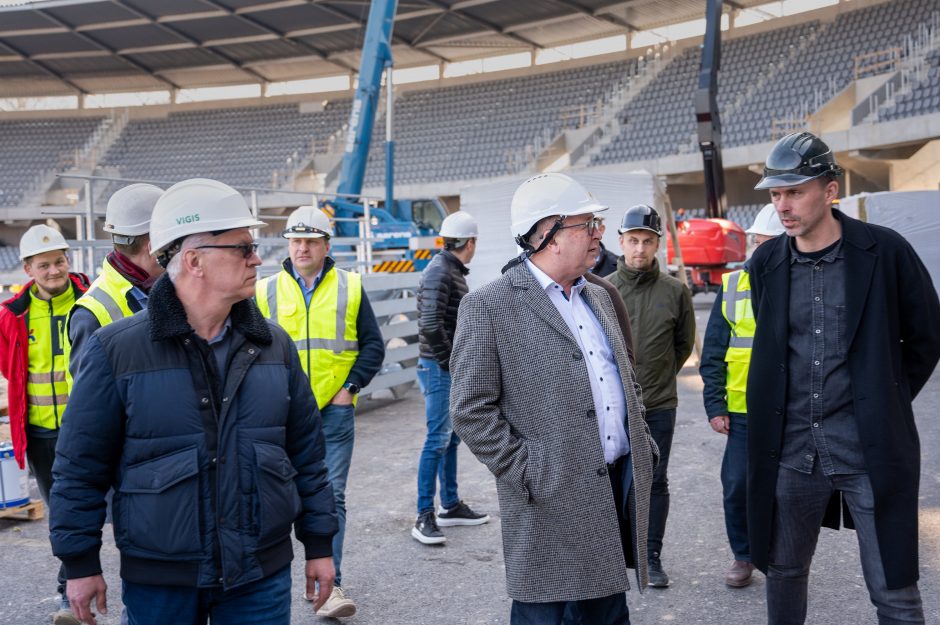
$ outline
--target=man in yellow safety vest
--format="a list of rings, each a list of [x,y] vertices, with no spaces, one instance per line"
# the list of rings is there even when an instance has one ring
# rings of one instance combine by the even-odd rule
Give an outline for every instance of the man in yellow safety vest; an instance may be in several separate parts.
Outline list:
[[[706,412],[713,431],[728,436],[721,469],[726,531],[735,560],[725,576],[725,584],[731,587],[744,587],[750,585],[753,569],[748,542],[746,510],[747,450],[747,419],[746,392],[751,350],[756,324],[751,305],[750,279],[746,263],[744,269],[724,274],[722,289],[716,297],[705,334],[699,372],[704,382],[703,394]],[[784,229],[773,204],[768,204],[760,211],[747,233],[754,235],[755,247],[783,233]]]
[[[263,315],[281,325],[294,340],[321,412],[326,448],[326,460],[339,520],[339,530],[333,539],[333,553],[336,575],[332,595],[316,614],[327,617],[347,617],[355,614],[357,605],[343,592],[341,568],[346,519],[345,492],[354,443],[354,411],[359,391],[368,384],[381,367],[384,357],[384,343],[369,301],[363,289],[360,275],[337,268],[329,255],[332,230],[328,216],[314,206],[304,206],[295,210],[289,217],[282,236],[288,239],[289,258],[284,261],[282,271],[257,283],[256,301]]]
[[[75,304],[68,318],[68,335],[72,346],[69,365],[71,377],[77,376],[82,344],[96,330],[122,318],[130,316],[146,308],[150,289],[163,270],[149,252],[149,226],[153,207],[164,191],[154,185],[138,183],[121,188],[111,196],[107,207],[104,230],[112,236],[113,249],[102,264],[101,271],[88,290]]]
[[[89,286],[87,276],[70,272],[67,241],[59,231],[47,225],[35,225],[25,232],[20,241],[20,258],[25,272],[31,279],[19,294],[0,305],[0,371],[8,381],[8,397],[11,435],[16,459],[20,467],[24,467],[24,457],[37,481],[40,495],[48,507],[52,483],[52,469],[59,431],[69,395],[66,378],[70,347],[65,328],[68,311]],[[71,612],[65,594],[65,572],[60,568],[58,591],[62,599],[61,609],[53,616],[55,625],[80,625]]]

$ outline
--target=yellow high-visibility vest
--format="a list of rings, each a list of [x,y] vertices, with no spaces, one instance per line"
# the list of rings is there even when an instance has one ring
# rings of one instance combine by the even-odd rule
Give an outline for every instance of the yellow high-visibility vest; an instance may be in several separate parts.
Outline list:
[[[358,357],[359,351],[356,323],[362,298],[361,275],[333,267],[325,274],[313,294],[308,308],[302,291],[295,277],[285,270],[256,283],[256,301],[262,315],[283,327],[294,341],[304,370],[308,377],[319,408],[324,408],[342,387]]]
[[[28,424],[52,430],[59,429],[68,398],[67,373],[70,347],[66,327],[68,314],[75,301],[75,293],[70,282],[66,291],[48,301],[32,296],[28,314],[28,359],[27,392]]]
[[[84,307],[94,314],[100,326],[104,327],[115,321],[134,314],[127,303],[127,294],[134,286],[112,266],[107,259],[103,263],[101,273],[92,283],[87,291],[77,300],[76,305]]]
[[[747,413],[746,395],[748,372],[751,356],[756,324],[751,303],[751,292],[749,274],[743,270],[732,272],[722,275],[723,291],[722,312],[731,328],[731,336],[725,358],[727,365],[726,395],[729,412]]]

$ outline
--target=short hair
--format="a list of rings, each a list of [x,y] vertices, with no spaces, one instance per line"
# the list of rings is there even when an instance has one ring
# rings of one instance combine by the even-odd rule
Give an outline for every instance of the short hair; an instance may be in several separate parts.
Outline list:
[[[534,248],[537,248],[539,243],[546,232],[551,229],[552,225],[558,220],[559,215],[553,215],[541,219],[536,223],[524,237],[527,242]]]
[[[212,233],[198,233],[185,237],[181,243],[180,249],[170,260],[166,268],[166,272],[171,282],[175,283],[182,270],[182,259],[183,254],[186,250],[193,249],[210,242],[213,237]]]
[[[145,250],[149,242],[149,234],[143,234],[132,237],[124,237],[132,239],[132,243],[128,244],[113,242],[113,246],[115,250],[126,256],[134,256]]]
[[[444,237],[444,249],[452,251],[464,247],[470,240],[476,237],[452,238],[448,237]]]

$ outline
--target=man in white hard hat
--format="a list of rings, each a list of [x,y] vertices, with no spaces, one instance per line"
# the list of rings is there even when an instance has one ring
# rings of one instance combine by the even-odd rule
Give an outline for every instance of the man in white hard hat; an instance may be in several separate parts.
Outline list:
[[[69,316],[68,331],[71,344],[70,367],[71,376],[77,375],[82,344],[95,330],[119,319],[130,316],[146,308],[150,288],[164,271],[149,252],[149,228],[152,211],[163,190],[153,185],[138,183],[121,188],[112,195],[107,206],[104,231],[110,234],[113,242],[113,249],[102,264],[101,272],[89,289],[76,303]]]
[[[462,298],[450,364],[453,372],[450,408],[455,432],[494,475],[499,496],[508,595],[513,599],[510,623],[560,624],[569,602],[576,602],[585,624],[606,625],[630,623],[624,592],[629,586],[627,567],[636,566],[639,584],[646,586],[646,539],[649,495],[656,450],[645,424],[636,381],[609,292],[582,277],[595,264],[600,233],[597,214],[607,210],[577,180],[553,172],[532,177],[520,185],[512,199],[512,233],[524,253],[509,264],[503,276]]]
[[[53,551],[65,563],[71,606],[83,623],[97,623],[90,603],[106,613],[106,589],[99,558],[106,492],[112,487],[115,543],[121,555],[122,597],[130,623],[139,625],[290,624],[292,527],[305,552],[306,591],[312,593],[319,582],[318,608],[329,595],[334,575],[330,543],[338,525],[326,468],[319,412],[290,336],[264,319],[252,302],[259,259],[250,229],[262,227],[239,192],[218,181],[192,178],[172,186],[156,201],[150,226],[151,248],[166,272],[151,288],[147,311],[110,323],[87,339],[55,465],[50,528]]]
[[[417,518],[411,530],[412,537],[424,544],[443,544],[447,539],[439,527],[480,525],[489,522],[489,516],[475,512],[458,495],[457,472],[457,449],[461,440],[453,431],[449,408],[451,381],[450,359],[460,300],[469,292],[465,277],[469,272],[468,265],[475,254],[478,231],[477,221],[468,213],[459,211],[445,217],[439,232],[444,242],[444,249],[435,256],[423,272],[417,292],[419,351],[417,371],[419,385],[425,398],[427,434],[420,456],[417,478]],[[440,478],[440,507],[435,514],[434,501]]]
[[[705,333],[699,369],[704,384],[703,391],[705,409],[711,427],[715,432],[728,436],[721,467],[724,515],[727,535],[734,560],[723,581],[730,587],[745,587],[751,583],[753,569],[748,542],[746,492],[747,468],[747,416],[746,395],[748,371],[756,325],[751,304],[750,278],[746,262],[744,268],[722,275],[722,287],[715,300]],[[766,204],[746,232],[754,237],[755,248],[785,232],[773,204]]]
[[[625,212],[618,230],[620,246],[623,254],[618,260],[617,271],[606,277],[618,290],[630,317],[633,331],[637,378],[642,389],[646,421],[660,452],[660,461],[654,472],[650,505],[648,552],[649,585],[656,588],[667,587],[670,582],[661,561],[670,500],[668,481],[668,467],[678,406],[677,375],[693,350],[695,335],[695,317],[689,290],[682,282],[661,271],[656,256],[663,233],[663,225],[659,214],[650,206],[636,205]]]
[[[87,276],[70,272],[67,241],[59,231],[47,225],[36,225],[26,231],[20,241],[20,258],[23,262],[23,268],[30,280],[17,295],[0,304],[0,371],[8,382],[7,394],[11,433],[16,461],[22,469],[27,461],[31,472],[35,476],[42,500],[49,506],[49,493],[53,480],[52,467],[64,412],[69,398],[66,377],[70,347],[65,327],[69,309],[88,287]],[[71,614],[65,592],[64,570],[60,569],[58,591],[61,597],[61,609],[53,616],[56,625],[77,625],[78,621]]]
[[[384,342],[359,274],[338,268],[329,253],[333,231],[328,216],[315,206],[302,206],[290,213],[283,236],[288,239],[288,257],[279,273],[257,283],[256,300],[262,315],[285,329],[296,345],[322,416],[327,465],[339,522],[339,530],[333,538],[332,551],[336,576],[330,597],[316,614],[327,617],[349,617],[356,613],[356,604],[343,591],[341,569],[346,520],[345,490],[353,453],[355,429],[355,406],[360,390],[369,384],[381,367],[384,357]]]

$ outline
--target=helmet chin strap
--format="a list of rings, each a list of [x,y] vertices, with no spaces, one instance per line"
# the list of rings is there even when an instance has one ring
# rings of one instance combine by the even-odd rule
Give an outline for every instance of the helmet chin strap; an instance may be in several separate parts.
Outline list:
[[[518,256],[511,259],[501,270],[501,274],[518,265],[523,263],[533,255],[545,249],[559,229],[563,226],[565,215],[559,215],[549,231],[545,235],[538,247],[533,247],[523,235],[516,235],[515,241],[519,247],[523,248],[523,252]]]

